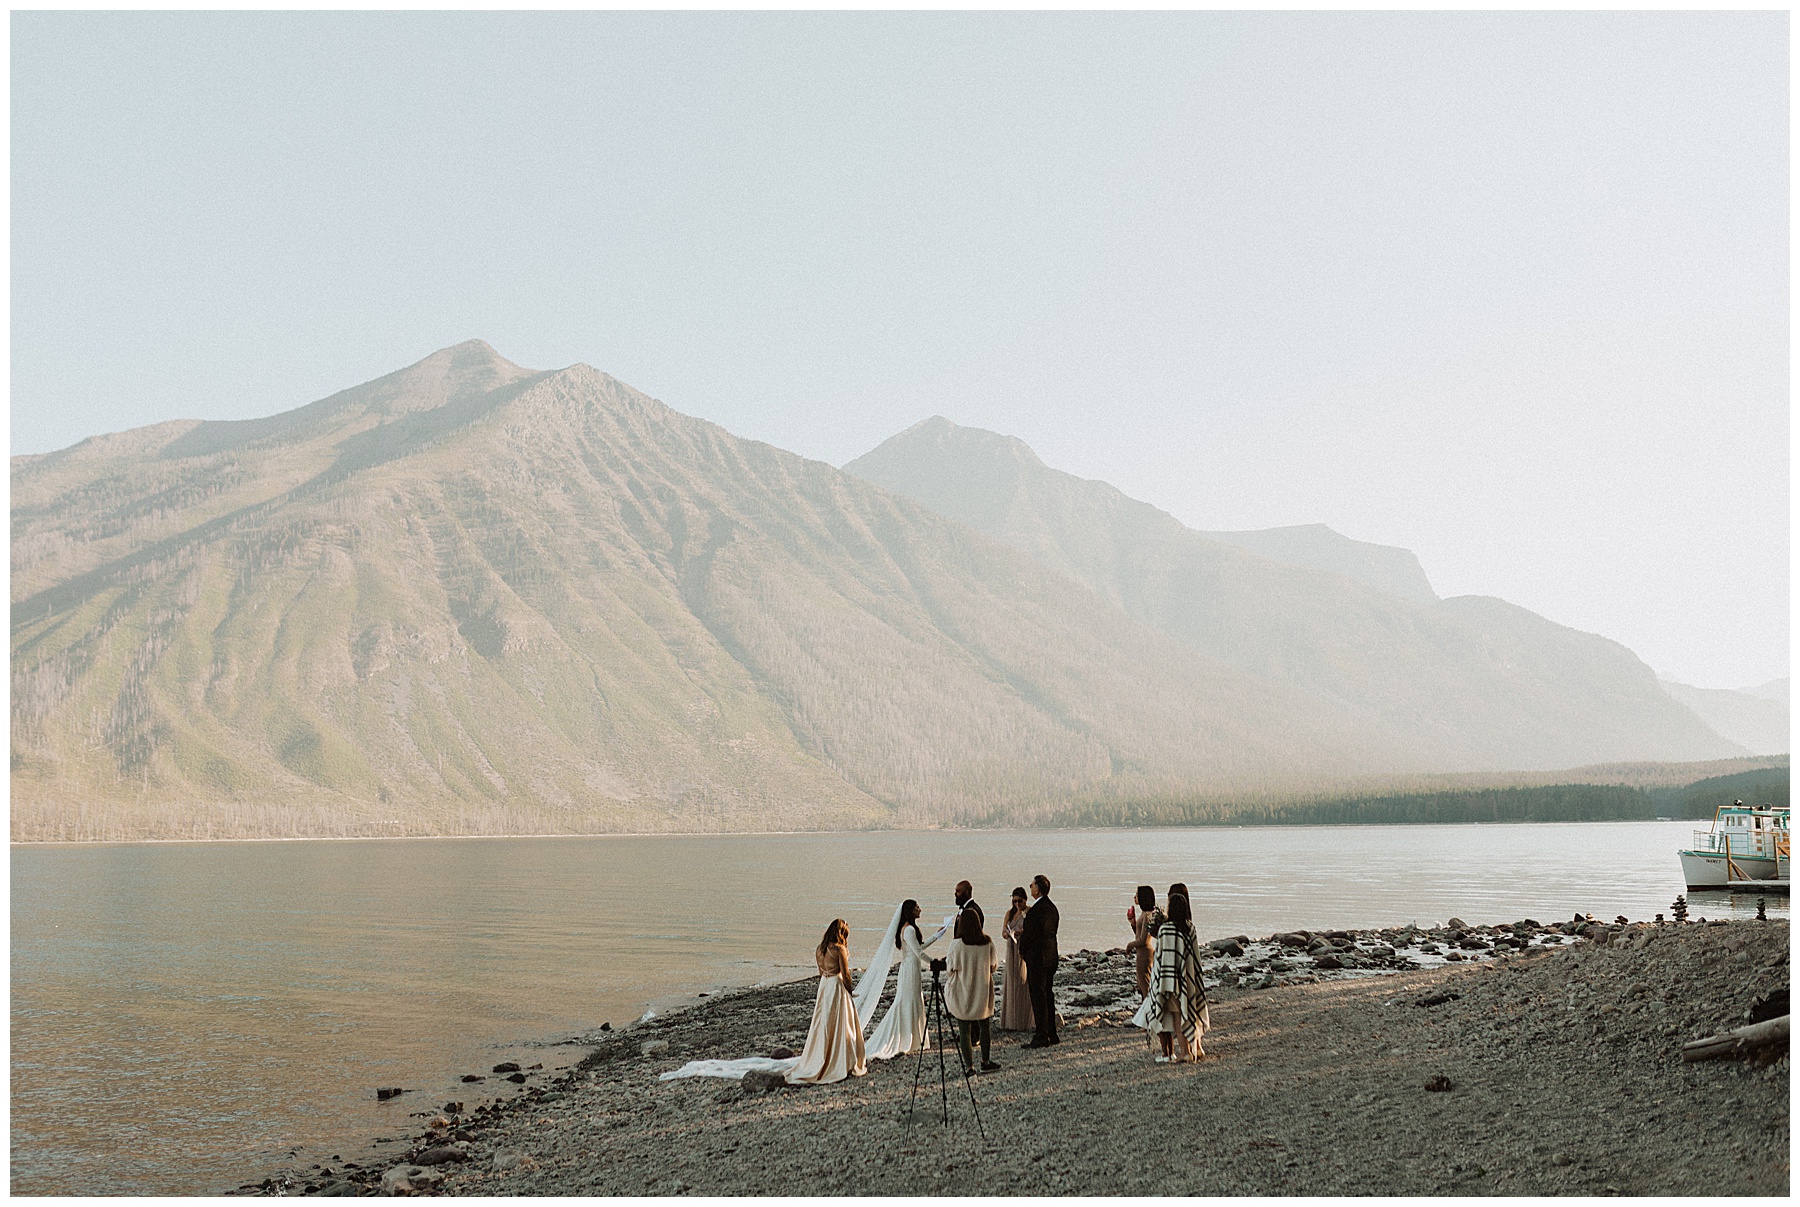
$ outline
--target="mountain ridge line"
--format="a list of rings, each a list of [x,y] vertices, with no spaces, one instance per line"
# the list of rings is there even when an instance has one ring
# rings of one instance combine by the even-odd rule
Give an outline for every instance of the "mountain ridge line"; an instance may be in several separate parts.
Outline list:
[[[587,364],[537,373],[471,340],[365,384],[259,421],[187,421],[90,439],[56,453],[14,458],[13,838],[70,833],[154,837],[388,825],[394,816],[448,833],[786,832],[945,824],[1087,798],[1284,792],[1367,777],[1483,771],[1472,748],[1445,767],[1415,704],[1384,714],[1308,679],[1192,642],[1114,604],[1081,580],[902,493],[678,412]],[[1733,751],[1682,708],[1661,739],[1628,716],[1593,736],[1536,752],[1642,756]],[[1321,576],[1231,548],[1223,564],[1313,583]],[[1352,581],[1353,601],[1390,598]]]

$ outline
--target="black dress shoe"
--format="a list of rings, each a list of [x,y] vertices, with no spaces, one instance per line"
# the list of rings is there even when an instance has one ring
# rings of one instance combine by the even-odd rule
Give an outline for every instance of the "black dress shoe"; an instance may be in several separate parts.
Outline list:
[[[1021,1045],[1022,1048],[1029,1049],[1034,1049],[1051,1046],[1046,1042],[1034,1039]]]
[[[989,1061],[984,1061],[980,1067],[982,1072],[990,1072],[999,1070],[1001,1067],[997,1062]]]
[[[1060,1037],[1053,1036],[1047,1040],[1047,1045],[1055,1045],[1060,1043]]]

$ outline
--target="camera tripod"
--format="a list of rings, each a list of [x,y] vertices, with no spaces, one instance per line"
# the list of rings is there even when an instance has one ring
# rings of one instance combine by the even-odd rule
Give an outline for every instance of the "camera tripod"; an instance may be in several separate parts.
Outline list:
[[[931,963],[931,980],[926,999],[928,1035],[936,1037],[939,1058],[940,1088],[944,1125],[949,1123],[946,1056],[946,1020],[949,1016],[944,1000],[941,979],[942,961],[934,959]],[[980,1138],[985,1144],[985,1135],[972,1085],[970,1070],[961,1060],[959,1051],[959,1061]],[[914,1110],[926,1049],[922,1046],[918,1052],[915,1064],[915,1076],[907,1111],[909,1129],[914,1121]]]

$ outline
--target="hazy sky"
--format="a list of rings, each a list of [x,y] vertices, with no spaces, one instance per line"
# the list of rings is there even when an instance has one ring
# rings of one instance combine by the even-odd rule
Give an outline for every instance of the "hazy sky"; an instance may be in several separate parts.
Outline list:
[[[13,452],[35,452],[159,419],[249,417],[287,409],[477,336],[532,368],[584,361],[735,432],[839,464],[931,413],[1024,437],[1052,465],[1113,483],[1203,529],[1313,522],[1416,550],[1440,593],[1490,593],[1628,644],[1664,675],[1707,686],[1742,686],[1788,673],[1787,14],[1716,13],[988,14],[13,14]]]

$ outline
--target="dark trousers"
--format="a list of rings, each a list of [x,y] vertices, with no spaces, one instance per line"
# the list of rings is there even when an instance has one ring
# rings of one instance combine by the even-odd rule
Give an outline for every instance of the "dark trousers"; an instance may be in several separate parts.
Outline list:
[[[1033,1009],[1035,1026],[1034,1041],[1050,1042],[1057,1040],[1053,983],[1057,962],[1027,963],[1027,984]]]
[[[962,1061],[965,1068],[973,1068],[973,1046],[978,1040],[983,1066],[991,1062],[991,1017],[978,1020],[957,1019],[957,1038]]]

